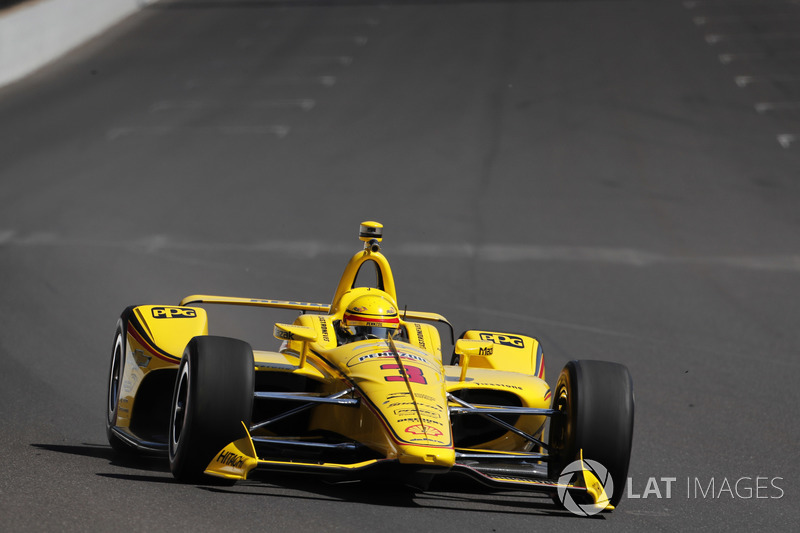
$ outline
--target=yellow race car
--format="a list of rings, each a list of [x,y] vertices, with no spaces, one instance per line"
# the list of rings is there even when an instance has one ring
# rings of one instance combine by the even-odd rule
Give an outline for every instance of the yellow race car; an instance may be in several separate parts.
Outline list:
[[[371,221],[360,224],[359,237],[365,244],[347,263],[331,304],[203,295],[187,296],[177,305],[142,305],[125,308],[116,326],[109,376],[106,428],[111,447],[123,453],[162,453],[168,455],[171,471],[180,482],[245,479],[253,469],[316,473],[342,480],[378,475],[424,489],[435,475],[466,475],[491,488],[542,491],[581,515],[615,508],[624,492],[632,441],[634,405],[631,376],[623,365],[601,361],[571,361],[564,367],[553,389],[546,382],[542,347],[534,337],[510,332],[467,330],[456,341],[449,321],[437,313],[400,309],[391,268],[381,250],[383,225]],[[274,323],[275,350],[256,350],[242,340],[208,335],[208,317],[201,303],[278,308],[301,312],[292,323]],[[439,330],[448,334],[452,352],[444,354]]]

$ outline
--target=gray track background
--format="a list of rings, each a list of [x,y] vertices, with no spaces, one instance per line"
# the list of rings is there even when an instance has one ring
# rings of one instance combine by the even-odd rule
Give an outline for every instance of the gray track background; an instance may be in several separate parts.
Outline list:
[[[345,531],[360,527],[441,531],[787,529],[798,522],[798,368],[800,293],[800,144],[798,67],[800,6],[787,0],[422,2],[164,1],[138,14],[41,73],[0,91],[0,425],[4,465],[0,480],[0,522],[6,530],[192,529]],[[285,477],[223,489],[176,485],[163,462],[121,463],[106,446],[102,420],[110,346],[116,315],[130,303],[172,303],[197,292],[317,301],[329,301],[344,263],[356,247],[356,225],[367,218],[386,224],[385,252],[395,268],[400,305],[442,312],[460,329],[482,327],[531,332],[544,343],[550,382],[569,358],[600,358],[626,363],[633,374],[637,398],[631,493],[645,497],[624,500],[616,512],[586,521],[556,510],[543,498],[521,494],[459,493],[450,485],[417,496],[398,489],[359,485],[333,486]],[[212,309],[212,333],[240,336],[270,347],[270,321],[288,316]],[[669,499],[663,478],[675,478]],[[647,485],[656,477],[661,499]]]

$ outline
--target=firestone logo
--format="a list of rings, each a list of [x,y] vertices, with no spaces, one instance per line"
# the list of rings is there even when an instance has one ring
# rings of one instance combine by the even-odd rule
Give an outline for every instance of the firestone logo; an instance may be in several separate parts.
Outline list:
[[[573,461],[563,469],[558,480],[557,494],[560,501],[568,511],[580,516],[592,516],[602,511],[609,504],[608,495],[613,494],[614,488],[613,480],[605,467],[597,461],[586,459]],[[605,493],[607,498],[596,503],[577,504],[566,486],[572,484],[577,476],[581,476],[584,469],[592,473],[599,482],[599,486],[594,487],[600,494]]]

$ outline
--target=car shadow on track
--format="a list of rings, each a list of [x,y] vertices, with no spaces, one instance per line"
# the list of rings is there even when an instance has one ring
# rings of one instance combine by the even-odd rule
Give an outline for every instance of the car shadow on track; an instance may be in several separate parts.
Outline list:
[[[151,456],[143,455],[128,455],[122,454],[114,450],[109,445],[101,445],[86,443],[79,445],[65,445],[32,443],[31,446],[38,449],[47,451],[106,460],[113,466],[135,468],[139,470],[155,471],[169,473],[169,466],[164,457],[155,455]]]
[[[336,501],[402,508],[454,510],[458,511],[487,513],[541,515],[581,518],[557,506],[546,496],[530,493],[492,491],[473,481],[459,477],[446,477],[434,481],[427,490],[421,491],[398,484],[387,483],[383,480],[367,480],[347,482],[333,482],[311,475],[301,475],[267,472],[253,472],[247,481],[241,481],[232,486],[219,486],[210,478],[208,484],[197,484],[198,489],[215,493],[228,494],[259,495],[271,498],[290,498],[296,500]],[[154,475],[121,472],[109,473],[97,472],[97,476],[121,480],[165,484],[178,484],[171,476],[168,463],[164,456],[128,456],[117,452],[107,445],[84,443],[80,445],[30,444],[35,448],[46,451],[105,460],[113,466],[125,469],[151,471]],[[599,514],[589,518],[603,520],[605,515]]]
[[[554,504],[549,497],[529,492],[509,492],[493,491],[475,482],[458,477],[435,482],[426,490],[422,491],[376,479],[347,482],[332,482],[310,475],[283,474],[272,472],[255,472],[248,480],[230,487],[202,486],[202,490],[223,494],[259,495],[270,498],[289,498],[295,500],[334,501],[401,508],[426,509],[437,509],[455,511],[508,514],[541,515],[581,518]],[[604,520],[605,516],[601,514],[590,518]]]

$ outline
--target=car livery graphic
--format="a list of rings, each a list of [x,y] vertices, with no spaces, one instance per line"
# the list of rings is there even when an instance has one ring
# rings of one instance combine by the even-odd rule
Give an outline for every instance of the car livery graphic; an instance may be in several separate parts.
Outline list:
[[[108,382],[106,430],[110,446],[123,453],[166,454],[174,477],[182,482],[201,483],[210,476],[233,483],[247,478],[252,469],[315,473],[335,481],[369,478],[393,479],[423,490],[436,475],[467,476],[494,490],[527,490],[549,494],[555,502],[575,502],[592,511],[613,510],[622,498],[630,458],[634,410],[632,382],[628,369],[617,363],[589,360],[570,360],[551,389],[545,380],[543,349],[533,336],[499,331],[467,330],[456,340],[449,320],[434,312],[406,310],[398,304],[392,270],[381,250],[383,227],[379,222],[362,222],[358,236],[365,246],[348,261],[330,304],[271,299],[197,295],[187,296],[177,305],[142,305],[125,308],[116,324]],[[230,305],[287,309],[301,312],[292,323],[274,323],[275,350],[254,349],[244,340],[209,335],[205,305]],[[587,464],[601,463],[613,481],[613,494],[607,494]],[[439,330],[450,335],[446,362]],[[578,461],[576,474],[562,477],[562,470]],[[364,283],[362,270],[375,274],[366,287]]]

